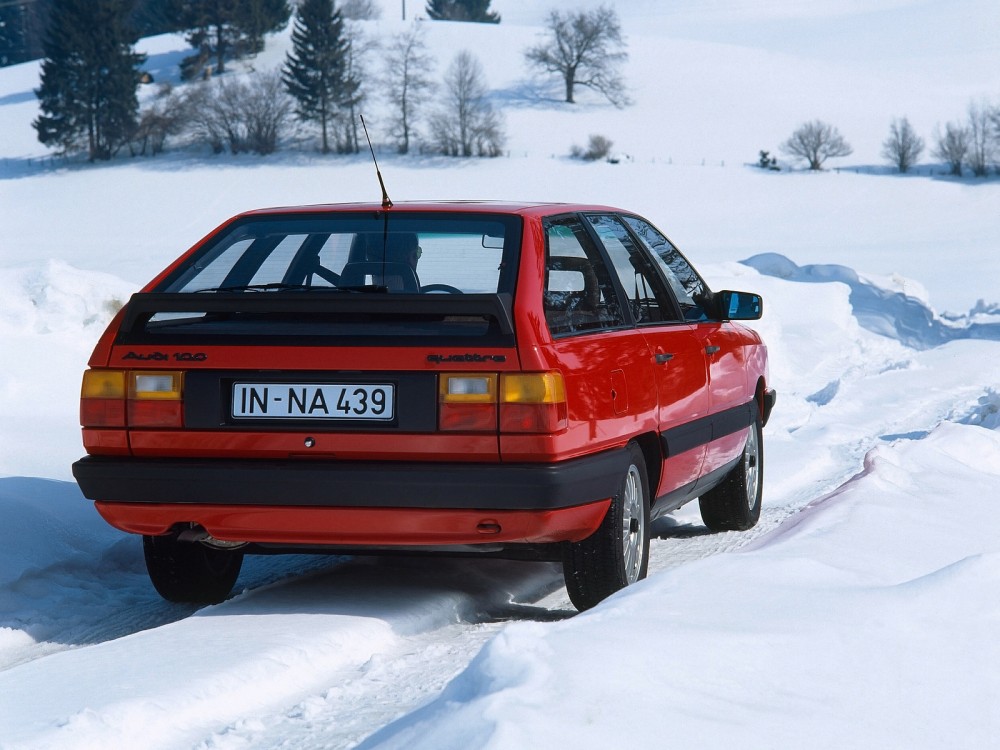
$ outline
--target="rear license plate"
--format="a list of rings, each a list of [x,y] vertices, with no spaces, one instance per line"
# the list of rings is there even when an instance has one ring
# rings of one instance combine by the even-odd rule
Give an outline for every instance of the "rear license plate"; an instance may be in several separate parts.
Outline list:
[[[392,420],[394,415],[394,386],[390,384],[358,384],[236,383],[233,390],[232,415],[234,419],[305,419],[368,420],[383,421]]]

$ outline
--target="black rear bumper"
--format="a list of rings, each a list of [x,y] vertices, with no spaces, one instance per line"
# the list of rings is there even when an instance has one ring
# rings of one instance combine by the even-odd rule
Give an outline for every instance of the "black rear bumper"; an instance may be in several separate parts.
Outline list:
[[[284,507],[364,507],[519,510],[552,510],[574,506],[613,497],[628,466],[628,453],[621,448],[582,458],[546,464],[472,464],[456,463],[177,459],[86,456],[73,464],[73,474],[86,498],[107,502],[172,504],[257,505]]]

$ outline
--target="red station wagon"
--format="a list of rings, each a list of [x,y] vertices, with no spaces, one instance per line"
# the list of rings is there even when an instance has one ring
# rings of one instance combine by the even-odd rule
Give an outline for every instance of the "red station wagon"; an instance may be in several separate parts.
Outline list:
[[[761,513],[762,430],[776,398],[768,383],[767,352],[758,334],[732,321],[760,318],[762,298],[745,292],[713,292],[667,238],[641,216],[603,205],[458,203],[354,204],[258,210],[237,216],[203,239],[128,301],[97,344],[82,383],[81,418],[86,454],[72,469],[83,492],[112,526],[142,536],[147,567],[155,588],[168,600],[216,602],[230,594],[246,553],[307,552],[485,554],[562,562],[572,603],[582,610],[646,575],[651,521],[698,497],[704,523],[714,531],[753,527]]]

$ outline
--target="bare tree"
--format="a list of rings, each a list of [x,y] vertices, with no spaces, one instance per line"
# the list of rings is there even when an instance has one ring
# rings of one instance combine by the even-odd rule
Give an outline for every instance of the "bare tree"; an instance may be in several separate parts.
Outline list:
[[[139,121],[129,143],[130,155],[157,155],[163,151],[168,137],[182,133],[186,124],[187,116],[182,97],[168,84],[163,84],[152,102],[140,111]]]
[[[943,134],[935,127],[935,147],[931,155],[948,163],[951,175],[962,176],[962,170],[969,148],[969,134],[967,128],[959,123],[948,122]]]
[[[232,153],[251,152],[266,155],[276,150],[278,140],[292,115],[293,101],[285,91],[279,71],[255,75],[247,81],[226,78],[198,84],[190,91],[184,106],[190,118],[190,128],[196,138],[207,142],[217,154],[228,148]]]
[[[377,47],[377,41],[366,36],[357,25],[348,22],[345,26],[346,53],[344,60],[344,76],[347,87],[344,98],[341,103],[341,113],[346,116],[341,118],[341,135],[338,140],[338,150],[342,153],[357,153],[359,149],[359,121],[358,112],[367,95],[364,83],[367,79],[366,66],[369,53]]]
[[[968,110],[968,123],[967,130],[969,138],[969,147],[966,157],[968,166],[976,177],[985,177],[997,152],[994,138],[991,108],[986,101],[980,102],[970,102]]]
[[[913,129],[907,118],[893,119],[890,128],[890,134],[883,143],[882,156],[895,166],[896,166],[900,173],[906,173],[911,167],[915,165],[924,149],[925,143],[923,139],[919,137]]]
[[[829,158],[843,157],[852,154],[853,150],[836,128],[819,120],[802,124],[780,147],[786,154],[806,160],[810,170],[821,170],[824,162]]]
[[[430,125],[435,144],[441,153],[453,156],[500,156],[505,140],[502,118],[493,108],[487,97],[487,88],[481,64],[469,51],[461,51],[456,55],[445,76],[442,108],[432,117]]]
[[[598,91],[616,106],[623,107],[630,103],[619,68],[627,58],[626,44],[617,15],[613,8],[602,5],[590,11],[551,11],[547,20],[548,37],[541,43],[526,50],[524,54],[529,64],[546,72],[561,75],[565,85],[565,101],[573,104],[575,88],[581,86]]]
[[[435,85],[430,75],[436,61],[428,54],[422,24],[412,24],[408,30],[393,37],[384,56],[385,64],[383,79],[386,96],[394,110],[391,123],[392,134],[397,140],[399,153],[404,154],[409,152],[412,140],[416,133],[415,126],[421,108],[427,101]]]

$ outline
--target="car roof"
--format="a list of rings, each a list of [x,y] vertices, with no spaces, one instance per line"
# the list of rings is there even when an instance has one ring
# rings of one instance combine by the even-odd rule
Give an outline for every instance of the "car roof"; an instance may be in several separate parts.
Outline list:
[[[269,216],[291,214],[331,214],[353,212],[388,211],[390,215],[394,213],[424,212],[471,213],[493,213],[526,216],[540,216],[581,211],[620,212],[621,209],[603,205],[576,203],[457,200],[453,201],[403,201],[394,203],[390,208],[384,209],[381,203],[365,202],[307,205],[264,208],[245,212],[239,216]]]

